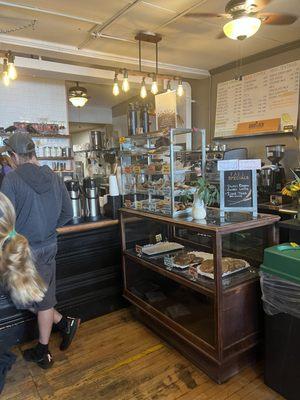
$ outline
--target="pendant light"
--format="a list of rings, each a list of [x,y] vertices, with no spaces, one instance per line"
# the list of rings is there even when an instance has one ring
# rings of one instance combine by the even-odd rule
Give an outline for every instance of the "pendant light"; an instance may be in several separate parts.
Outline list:
[[[167,87],[166,91],[169,92],[171,92],[172,91],[171,86],[171,82],[172,81],[168,80]]]
[[[178,82],[177,91],[177,95],[180,97],[182,97],[184,93],[183,85],[182,83],[182,79],[179,79]]]
[[[246,16],[241,16],[243,17],[233,19],[224,25],[223,30],[226,36],[231,39],[236,40],[243,40],[252,36],[258,31],[261,25],[261,21],[259,18]]]
[[[76,82],[76,86],[70,88],[69,91],[69,101],[71,102],[74,107],[80,108],[84,106],[87,102],[88,101],[88,97],[86,88],[82,87],[80,87],[78,82]]]
[[[2,79],[3,83],[5,86],[9,86],[10,82],[10,80],[8,72],[8,63],[6,57],[3,61],[3,66]]]
[[[126,93],[127,92],[129,91],[130,87],[128,77],[128,72],[125,68],[123,74],[122,91]]]
[[[7,57],[8,69],[8,73],[9,79],[14,80],[17,78],[17,70],[16,70],[14,62],[15,58],[11,52],[12,51],[9,51],[6,56]]]
[[[152,78],[151,91],[152,94],[155,95],[158,93],[157,75],[155,73]]]
[[[147,91],[146,86],[145,79],[143,76],[142,80],[140,92],[140,97],[143,99],[147,97]]]
[[[114,96],[118,96],[120,92],[118,81],[118,77],[117,79],[118,74],[116,72],[115,75],[113,86],[113,91],[112,91]]]

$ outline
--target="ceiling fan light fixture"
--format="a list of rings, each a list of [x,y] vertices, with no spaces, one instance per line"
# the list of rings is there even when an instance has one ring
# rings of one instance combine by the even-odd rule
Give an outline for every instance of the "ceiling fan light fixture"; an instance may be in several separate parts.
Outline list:
[[[79,108],[83,107],[86,104],[88,100],[87,91],[84,87],[80,87],[78,83],[78,81],[76,85],[76,86],[70,88],[69,91],[69,100],[72,104],[75,107]]]
[[[261,25],[261,21],[259,18],[246,16],[243,16],[239,18],[233,19],[224,25],[223,30],[225,35],[229,38],[235,40],[242,40],[250,37],[254,35],[259,29]]]

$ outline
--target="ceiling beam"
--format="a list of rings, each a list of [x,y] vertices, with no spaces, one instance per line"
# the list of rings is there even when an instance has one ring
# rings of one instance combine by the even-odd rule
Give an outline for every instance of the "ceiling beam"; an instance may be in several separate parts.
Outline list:
[[[96,37],[101,37],[101,32],[102,34],[104,30],[109,27],[116,21],[121,17],[127,13],[130,9],[142,1],[140,0],[133,0],[116,13],[110,18],[100,25],[100,26],[96,24],[89,30],[87,38],[81,43],[79,44],[78,49],[82,49],[84,47],[92,40],[98,38]]]
[[[76,16],[72,14],[58,12],[53,10],[45,9],[39,7],[31,6],[26,5],[17,3],[12,3],[5,1],[0,1],[0,5],[8,7],[26,10],[31,11],[38,13],[41,13],[70,19],[100,25],[102,25],[103,21],[95,20],[96,19],[85,18],[80,16]]]
[[[64,59],[67,63],[66,56],[70,56],[78,62],[89,59],[89,64],[92,60],[100,62],[102,66],[112,67],[112,65],[116,68],[129,68],[127,69],[138,67],[138,58],[130,57],[117,54],[108,53],[87,49],[78,50],[76,47],[72,46],[26,38],[0,34],[0,41],[1,45],[0,50],[6,51],[10,49],[15,52],[21,52],[38,56],[43,56]],[[208,77],[210,75],[208,71],[204,69],[196,68],[160,62],[160,68],[161,74],[167,74],[176,76],[187,77],[195,79],[200,79]],[[150,72],[154,72],[156,66],[155,61],[151,60],[143,59],[142,62],[144,69],[146,68]]]

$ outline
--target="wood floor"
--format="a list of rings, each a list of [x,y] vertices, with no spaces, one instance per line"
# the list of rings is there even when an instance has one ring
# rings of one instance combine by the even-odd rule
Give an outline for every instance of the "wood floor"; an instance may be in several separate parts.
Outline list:
[[[282,398],[263,384],[262,371],[260,366],[248,368],[223,385],[217,385],[172,348],[169,347],[150,331],[131,316],[130,311],[126,309],[113,313],[83,324],[71,348],[66,352],[60,352],[58,348],[59,336],[55,334],[51,341],[51,350],[55,359],[55,363],[52,369],[45,371],[34,365],[23,361],[19,348],[15,350],[18,355],[18,361],[8,375],[6,386],[1,397],[2,400],[82,400],[92,400],[96,399],[111,400],[177,400],[270,400]]]

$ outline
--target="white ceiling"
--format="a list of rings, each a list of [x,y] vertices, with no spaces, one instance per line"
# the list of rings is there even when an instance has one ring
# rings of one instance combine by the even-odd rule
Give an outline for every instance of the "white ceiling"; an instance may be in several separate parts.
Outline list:
[[[161,34],[163,39],[159,46],[160,52],[159,58],[161,63],[191,68],[208,70],[238,59],[240,52],[239,43],[226,38],[221,40],[216,39],[217,35],[222,31],[222,27],[225,22],[222,18],[196,19],[188,19],[182,16],[178,18],[179,14],[198,4],[191,12],[224,12],[227,0],[156,0],[138,1],[122,16],[104,29],[102,33],[129,40],[130,42],[101,38],[87,42],[80,51],[76,49],[88,38],[89,30],[94,30],[97,21],[99,30],[117,13],[123,8],[134,2],[133,0],[111,0],[107,1],[91,0],[11,0],[4,2],[0,2],[0,17],[20,18],[29,20],[36,19],[37,23],[35,30],[29,29],[14,33],[0,35],[1,48],[5,49],[10,48],[14,50],[27,50],[30,46],[30,52],[37,54],[59,55],[66,59],[81,59],[85,53],[85,59],[99,65],[114,65],[114,62],[126,64],[126,59],[136,62],[138,55],[137,44],[131,42],[138,31],[153,31]],[[244,57],[293,41],[300,39],[300,0],[273,0],[263,11],[268,12],[283,12],[298,15],[299,19],[291,26],[263,26],[255,36],[243,42],[242,51]],[[147,60],[154,60],[154,46],[150,44],[143,45],[142,57]],[[5,5],[3,3],[33,7],[39,8],[42,12]],[[0,18],[0,29],[8,27],[12,22]],[[110,60],[103,62],[103,53],[111,55]],[[67,47],[72,50],[67,54]],[[71,15],[75,18],[67,17],[66,14]],[[65,14],[59,16],[55,13]],[[184,69],[180,67],[179,71]]]

